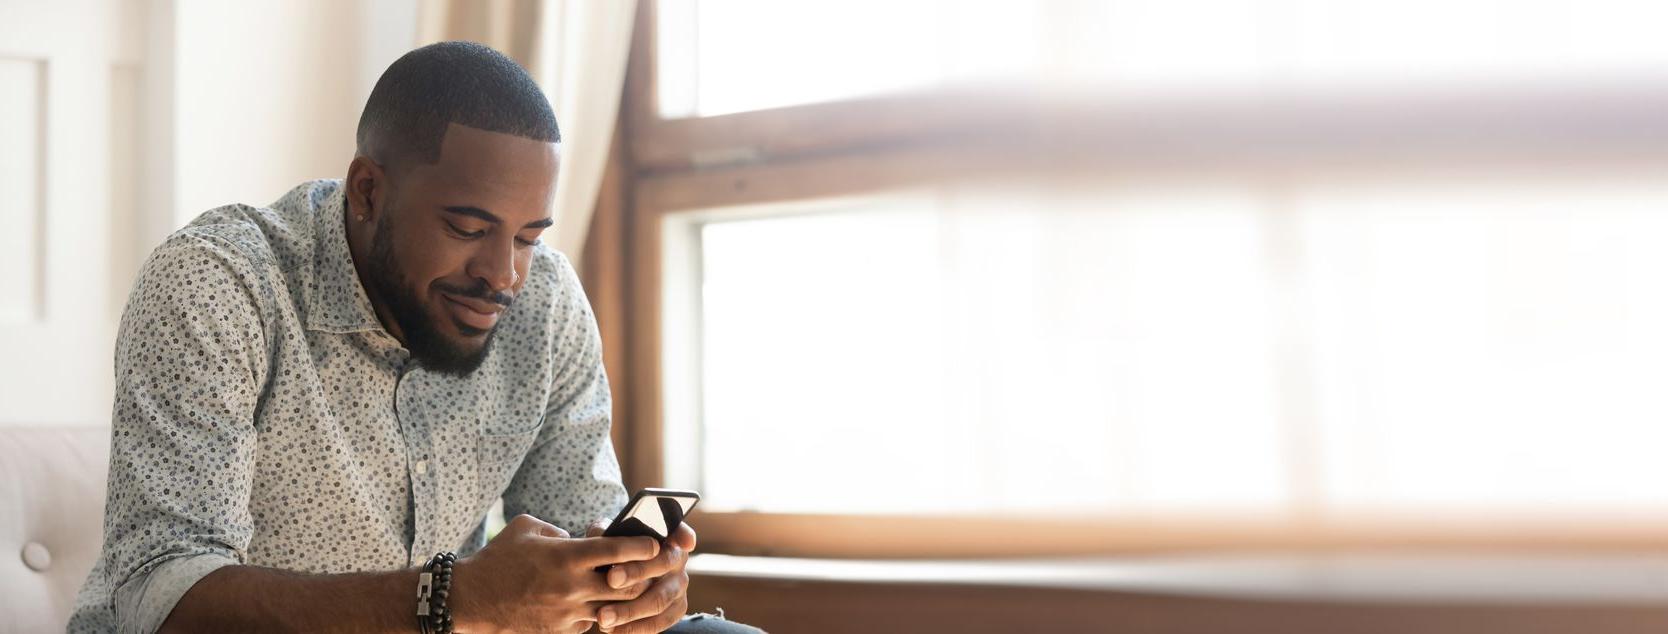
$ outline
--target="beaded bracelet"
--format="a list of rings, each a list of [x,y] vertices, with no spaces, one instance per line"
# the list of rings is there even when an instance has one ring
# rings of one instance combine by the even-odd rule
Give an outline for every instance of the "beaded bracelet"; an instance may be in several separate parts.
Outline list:
[[[447,604],[450,588],[453,566],[457,556],[451,552],[442,552],[437,554],[426,563],[419,575],[416,615],[420,631],[424,634],[453,634],[453,619]]]

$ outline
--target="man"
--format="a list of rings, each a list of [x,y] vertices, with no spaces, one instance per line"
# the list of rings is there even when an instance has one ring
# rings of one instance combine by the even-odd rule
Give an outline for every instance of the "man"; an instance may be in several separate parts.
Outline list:
[[[166,240],[145,263],[124,314],[116,351],[116,392],[104,548],[77,601],[71,631],[424,631],[449,614],[456,631],[652,632],[756,632],[703,614],[685,619],[688,553],[697,545],[694,531],[681,525],[663,546],[652,539],[596,536],[627,499],[609,439],[610,400],[593,316],[568,260],[539,242],[551,219],[560,132],[545,96],[518,64],[484,46],[449,41],[412,51],[394,63],[377,82],[360,119],[356,152],[344,181],[306,182],[266,209],[235,205],[209,211]],[[500,497],[513,521],[484,547],[484,516]],[[420,569],[428,565],[431,594],[419,602]],[[446,551],[458,551],[455,567],[440,562]]]

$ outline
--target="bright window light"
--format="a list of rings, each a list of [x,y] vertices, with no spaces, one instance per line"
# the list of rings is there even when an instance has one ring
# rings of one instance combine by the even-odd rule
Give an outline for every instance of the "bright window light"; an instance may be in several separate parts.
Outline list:
[[[837,2],[782,2],[774,0],[664,0],[658,3],[659,112],[667,118],[707,116],[963,84],[1006,82],[1079,85],[1122,92],[1252,90],[1329,90],[1368,86],[1590,80],[1668,80],[1668,38],[1661,37],[1659,25],[1668,23],[1668,3],[1632,0],[848,0]]]
[[[677,214],[671,221],[666,315],[692,363],[667,365],[668,412],[673,484],[699,487],[713,509],[835,513],[1231,513],[1246,517],[1391,511],[1570,512],[1668,509],[1668,465],[1657,455],[1668,439],[1668,287],[1668,186],[1639,182],[1561,183],[1479,182],[1464,185],[1319,183],[1037,190],[949,187],[882,196]]]
[[[1324,436],[1324,482],[1329,502],[1347,507],[1492,508],[1555,511],[1654,509],[1668,508],[1668,465],[1656,452],[1668,439],[1668,325],[1668,184],[1642,183],[1561,184],[1485,183],[1436,186],[1315,187],[1297,197],[1315,355],[1312,392]]]
[[[839,2],[784,2],[769,0],[672,1],[658,3],[660,110],[665,117],[705,116],[888,93],[961,80],[1011,77],[1034,66],[1038,38],[1033,35],[1036,6],[1016,0],[843,0]]]
[[[788,215],[730,221],[692,213],[683,219],[693,230],[668,232],[699,244],[667,271],[700,289],[669,305],[668,319],[698,322],[699,364],[670,364],[669,390],[696,389],[697,417],[682,420],[700,427],[699,460],[684,470],[685,484],[701,487],[712,508],[861,513],[1084,511],[1116,508],[1261,510],[1281,507],[1290,489],[1274,388],[1273,311],[1264,222],[1247,190],[1133,192],[1073,200],[1040,214],[1048,198],[1014,192],[942,191],[796,207]]]

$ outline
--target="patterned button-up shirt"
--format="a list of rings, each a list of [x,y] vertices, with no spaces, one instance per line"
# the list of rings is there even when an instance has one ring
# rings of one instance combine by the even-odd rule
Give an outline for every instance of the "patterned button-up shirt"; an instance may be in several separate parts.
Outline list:
[[[80,592],[70,630],[154,632],[193,583],[222,565],[245,564],[316,573],[399,569],[419,564],[438,550],[473,552],[484,543],[484,515],[502,497],[506,514],[531,513],[579,535],[591,520],[608,518],[627,501],[609,436],[610,400],[594,318],[571,265],[560,253],[538,245],[525,286],[500,319],[493,346],[479,369],[463,379],[427,371],[381,326],[357,277],[346,239],[341,182],[314,181],[295,188],[268,209],[236,205],[211,210],[165,241],[144,265],[124,313],[116,346],[111,462],[102,553]]]

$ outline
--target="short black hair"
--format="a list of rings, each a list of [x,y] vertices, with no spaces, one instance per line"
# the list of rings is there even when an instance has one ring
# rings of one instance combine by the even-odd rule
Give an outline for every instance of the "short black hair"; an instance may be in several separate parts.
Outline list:
[[[483,44],[461,41],[448,41],[428,45],[408,52],[388,67],[370,93],[356,131],[357,151],[388,168],[437,163],[445,130],[450,123],[552,143],[561,141],[555,115],[546,96],[526,70],[510,58]]]

